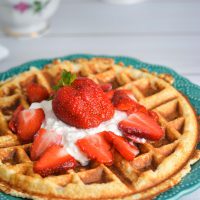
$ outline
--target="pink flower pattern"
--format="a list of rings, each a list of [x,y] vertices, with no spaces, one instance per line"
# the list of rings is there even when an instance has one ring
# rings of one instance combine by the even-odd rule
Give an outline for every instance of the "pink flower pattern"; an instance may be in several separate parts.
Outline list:
[[[28,8],[29,10],[30,5],[28,3],[22,2],[20,2],[14,6],[15,9],[22,13],[24,13]]]

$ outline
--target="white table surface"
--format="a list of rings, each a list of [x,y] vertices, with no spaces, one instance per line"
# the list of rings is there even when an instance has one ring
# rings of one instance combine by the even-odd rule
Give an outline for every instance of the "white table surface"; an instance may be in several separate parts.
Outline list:
[[[10,51],[10,56],[5,60],[0,63],[0,72],[4,71],[12,67],[33,59],[54,57],[77,53],[107,54],[110,55],[122,55],[135,57],[147,62],[164,65],[172,68],[189,79],[193,82],[200,85],[200,0],[149,0],[143,3],[139,4],[124,6],[104,4],[97,0],[62,0],[62,3],[56,15],[53,19],[51,28],[48,34],[41,38],[30,40],[18,40],[4,36],[0,31],[0,43],[7,47]],[[182,200],[200,200],[200,189],[180,199]]]

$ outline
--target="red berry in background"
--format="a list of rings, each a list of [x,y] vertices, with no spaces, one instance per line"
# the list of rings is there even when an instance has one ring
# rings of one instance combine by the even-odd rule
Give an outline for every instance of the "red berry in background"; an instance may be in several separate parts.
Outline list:
[[[28,99],[30,103],[36,102],[40,102],[49,98],[49,93],[45,87],[39,84],[35,83],[32,83],[28,85],[26,89]]]

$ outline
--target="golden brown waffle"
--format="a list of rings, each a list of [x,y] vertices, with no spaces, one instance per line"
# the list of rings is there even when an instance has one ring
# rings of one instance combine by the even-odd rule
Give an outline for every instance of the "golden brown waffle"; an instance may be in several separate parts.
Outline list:
[[[119,199],[150,199],[162,192],[172,187],[180,181],[182,177],[190,171],[190,165],[199,159],[200,155],[199,151],[195,150],[198,136],[198,127],[197,118],[193,109],[189,102],[184,96],[168,83],[172,81],[171,77],[162,75],[161,76],[153,75],[145,71],[138,70],[131,67],[124,67],[122,63],[115,64],[112,59],[95,58],[90,60],[81,59],[73,61],[66,61],[62,62],[57,60],[40,70],[33,68],[0,84],[0,189],[6,193],[11,194],[15,196],[26,197],[34,199]],[[140,153],[132,162],[125,161],[116,151],[114,165],[110,167],[96,163],[92,163],[88,166],[69,171],[64,174],[42,178],[40,175],[33,172],[33,163],[29,158],[31,144],[21,145],[16,136],[8,128],[8,123],[17,105],[22,104],[27,108],[29,105],[26,97],[25,86],[30,82],[37,82],[43,85],[50,91],[52,86],[57,82],[61,73],[62,69],[75,72],[79,75],[88,77],[99,83],[112,83],[114,88],[123,88],[130,89],[138,101],[149,109],[156,111],[159,116],[159,121],[165,130],[165,136],[161,141],[155,142],[149,142],[139,145]]]

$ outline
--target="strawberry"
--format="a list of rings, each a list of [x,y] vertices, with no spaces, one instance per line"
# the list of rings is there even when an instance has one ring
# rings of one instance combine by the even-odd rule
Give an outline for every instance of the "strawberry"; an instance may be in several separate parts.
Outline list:
[[[126,111],[133,110],[139,106],[141,106],[138,103],[131,98],[129,96],[126,90],[116,90],[114,93],[112,100],[112,102],[114,106],[117,110],[124,111]]]
[[[41,128],[35,136],[34,139],[34,141],[31,148],[31,159],[33,160],[37,160],[44,152],[47,148],[55,144],[59,145],[61,144],[62,136],[53,131],[48,131],[45,129]]]
[[[100,134],[102,133],[98,134],[87,136],[81,139],[77,140],[76,144],[89,158],[97,161],[100,163],[102,163],[110,165],[113,163],[113,157],[111,151],[111,147],[104,138],[102,134]]]
[[[11,131],[15,133],[16,133],[16,120],[19,113],[23,110],[24,110],[24,107],[21,105],[19,105],[16,110],[15,110],[11,119],[12,120],[10,120],[8,125]]]
[[[36,102],[40,102],[49,98],[49,94],[46,88],[43,86],[36,83],[32,83],[28,85],[26,89],[28,99],[30,103]]]
[[[146,109],[146,108],[135,101],[135,97],[133,96],[131,91],[127,90],[116,90],[113,95],[112,98],[112,102],[115,108],[122,111],[126,111],[128,115],[137,112],[142,112],[149,115],[151,117],[156,121],[158,122],[158,115],[154,111],[150,111]]]
[[[122,120],[118,125],[119,129],[123,132],[128,134],[132,134],[138,137],[139,137],[151,140],[160,140],[163,136],[164,135],[163,131],[157,122],[151,117],[147,114],[142,112],[137,112],[130,114],[127,119]]]
[[[110,83],[104,83],[106,84],[102,84],[100,85],[102,90],[105,92],[108,92],[112,90],[112,84]]]
[[[104,136],[108,142],[109,142],[114,145],[114,147],[126,160],[131,161],[132,161],[139,152],[138,148],[136,146],[132,145],[129,144],[123,137],[116,135],[112,132],[108,131],[104,131]]]
[[[24,142],[31,142],[33,139],[33,137],[37,132],[40,128],[43,121],[45,117],[44,111],[40,108],[38,109],[29,109],[23,110],[17,115],[16,122],[16,128],[18,137]]]
[[[69,155],[63,147],[58,145],[54,145],[50,147],[42,154],[42,155],[39,160],[35,162],[33,168],[35,173],[37,173],[44,177],[51,175],[60,173],[65,171],[76,167],[77,165],[77,163],[75,159],[70,155]]]
[[[74,80],[73,76],[71,73],[64,71],[62,77],[62,81],[54,88],[58,90],[57,91],[52,102],[52,107],[55,114],[58,118],[67,124],[74,126],[78,128],[90,128],[98,126],[102,122],[111,119],[114,113],[114,108],[112,104],[103,91],[100,86],[93,81],[87,78],[82,78],[80,77]],[[72,82],[71,77],[73,80]]]

